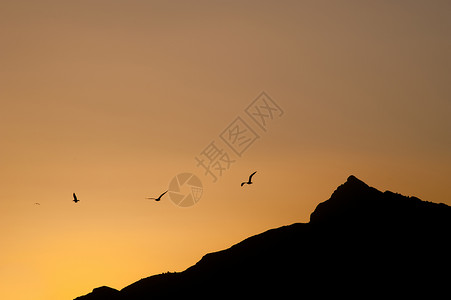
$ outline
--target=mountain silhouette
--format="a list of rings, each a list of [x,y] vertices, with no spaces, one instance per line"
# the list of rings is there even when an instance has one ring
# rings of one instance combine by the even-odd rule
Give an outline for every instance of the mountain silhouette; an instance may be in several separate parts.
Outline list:
[[[161,274],[142,279],[120,290],[104,287],[94,289],[92,293],[76,298],[76,300],[127,300],[189,297],[206,299],[231,297],[236,298],[250,298],[265,297],[290,298],[313,297],[317,298],[334,297],[421,297],[433,298],[449,296],[450,264],[451,207],[444,204],[433,203],[387,191],[383,192],[373,188],[351,175],[346,182],[337,188],[329,199],[318,205],[311,215],[309,223],[298,223],[269,230],[246,239],[225,250],[207,254],[194,265],[182,272]]]

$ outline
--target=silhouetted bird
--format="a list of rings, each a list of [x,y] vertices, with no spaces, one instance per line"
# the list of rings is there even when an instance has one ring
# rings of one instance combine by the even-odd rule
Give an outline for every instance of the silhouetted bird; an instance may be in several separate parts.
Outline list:
[[[36,205],[40,205],[40,203],[33,203]]]
[[[74,197],[73,201],[76,203],[80,201],[81,200],[78,200],[76,195],[77,194],[73,193],[73,199]]]
[[[165,191],[165,192],[161,194],[158,198],[145,198],[148,199],[152,199],[156,201],[160,201],[162,196],[168,192],[169,191]]]
[[[253,176],[256,172],[252,173],[249,177],[248,182],[242,182],[241,185],[242,186],[245,184],[250,184],[254,183],[251,181]]]

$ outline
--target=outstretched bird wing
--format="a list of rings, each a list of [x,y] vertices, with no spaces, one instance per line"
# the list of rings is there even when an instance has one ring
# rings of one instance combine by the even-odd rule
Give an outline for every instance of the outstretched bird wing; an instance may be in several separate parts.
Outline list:
[[[251,182],[253,176],[256,172],[256,171],[252,173],[249,177],[249,182]]]
[[[73,193],[74,202],[75,201],[77,201],[78,200],[75,193]]]
[[[246,185],[246,182],[242,182],[241,184],[241,188],[245,183]]]
[[[163,193],[158,197],[159,199],[165,194],[169,191],[168,190]]]

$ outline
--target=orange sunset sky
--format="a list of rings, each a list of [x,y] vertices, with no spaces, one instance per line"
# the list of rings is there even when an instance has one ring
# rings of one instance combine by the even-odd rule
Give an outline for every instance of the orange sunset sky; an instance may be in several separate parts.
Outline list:
[[[247,237],[272,228],[297,222],[308,222],[310,213],[352,174],[374,187],[451,205],[450,175],[451,163],[451,1],[117,1],[23,1],[3,0],[0,8],[0,299],[29,300],[51,300],[72,299],[104,284],[119,289],[141,278],[167,271],[182,271],[196,262],[206,253],[223,249]],[[175,205],[167,194],[159,203],[144,198],[162,194],[175,174],[190,172],[198,176],[205,188],[198,204],[185,208]],[[219,136],[238,116],[260,136],[240,157],[231,151]],[[213,141],[235,161],[215,183],[194,160]],[[283,115],[274,115],[264,132],[244,111],[264,91],[283,111]],[[253,185],[239,187],[254,170]],[[77,193],[80,203],[72,202],[72,192]]]

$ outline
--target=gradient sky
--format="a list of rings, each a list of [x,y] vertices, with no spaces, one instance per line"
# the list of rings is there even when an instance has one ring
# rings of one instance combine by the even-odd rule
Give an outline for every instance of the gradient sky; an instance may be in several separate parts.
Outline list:
[[[89,292],[96,286],[106,285],[119,289],[143,277],[167,271],[181,271],[198,261],[206,253],[223,249],[249,236],[271,228],[298,222],[308,222],[310,213],[352,174],[380,190],[390,190],[430,201],[451,204],[449,184],[451,165],[451,3],[446,1],[58,1],[7,1],[0,2],[0,277],[0,299],[51,300],[71,299]],[[261,137],[214,183],[196,165],[195,157],[229,125],[263,90],[284,109],[284,115],[270,122],[267,132],[256,130]],[[179,208],[166,197],[159,203],[143,199],[164,192],[173,177],[182,172],[194,172],[204,184],[203,198],[191,208]],[[241,188],[239,183],[255,170],[254,185]],[[73,191],[81,201],[77,204],[71,203]]]

